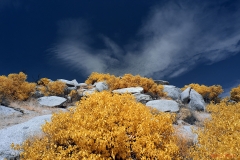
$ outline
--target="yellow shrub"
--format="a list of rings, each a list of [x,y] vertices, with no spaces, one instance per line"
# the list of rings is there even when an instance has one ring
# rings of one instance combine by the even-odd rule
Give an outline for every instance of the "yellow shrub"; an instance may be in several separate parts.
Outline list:
[[[30,83],[26,82],[27,76],[22,72],[18,73],[20,74],[9,74],[8,77],[4,76],[0,76],[0,98],[7,98],[15,100],[25,100],[27,99],[34,93],[36,85],[35,83]]]
[[[93,72],[88,78],[85,82],[87,84],[94,84],[95,82],[106,81],[108,83],[110,90],[113,90],[119,88],[119,82],[120,78],[118,77],[113,76],[115,75],[105,74],[94,72]]]
[[[88,159],[131,159],[135,157],[137,159],[158,159],[165,160],[180,159],[178,155],[179,151],[175,141],[174,131],[172,125],[173,117],[167,113],[151,114],[151,110],[143,104],[136,102],[134,96],[127,94],[115,94],[105,91],[95,93],[84,98],[77,104],[77,108],[73,109],[69,112],[53,114],[51,122],[47,122],[42,128],[46,136],[40,139],[30,140],[24,142],[22,147],[23,151],[21,154],[22,159],[43,159],[47,160],[54,159],[67,159],[71,160]]]
[[[208,86],[196,84],[192,83],[193,84],[186,85],[181,89],[184,90],[189,87],[190,87],[203,96],[204,100],[207,102],[213,101],[216,102],[220,99],[218,97],[223,91],[223,90],[221,86],[219,85]]]
[[[232,89],[230,93],[230,99],[235,101],[238,102],[240,101],[240,85],[237,87]]]
[[[47,86],[47,85],[51,80],[47,78],[42,78],[36,83],[39,85]]]
[[[65,83],[60,81],[55,81],[51,82],[50,80],[46,78],[43,78],[39,81],[38,82],[39,84],[43,84],[39,87],[38,86],[38,90],[46,96],[62,95],[63,95],[66,87],[67,87]]]
[[[228,103],[225,101],[221,101],[221,103],[215,105],[213,104],[208,105],[207,110],[211,112],[212,120],[204,123],[204,128],[197,131],[198,135],[198,140],[199,144],[194,146],[191,150],[191,154],[194,159],[204,159],[202,160],[209,159],[240,159],[239,148],[240,150],[240,103],[234,104]]]
[[[93,84],[95,82],[106,81],[109,86],[110,90],[118,89],[122,88],[135,87],[143,87],[145,93],[146,92],[150,92],[159,96],[162,97],[166,96],[166,93],[163,92],[163,85],[158,85],[150,78],[151,79],[143,77],[142,77],[139,75],[134,76],[130,74],[126,74],[122,77],[120,78],[113,75],[108,74],[104,74],[93,72],[85,82],[85,83],[89,84]]]
[[[66,87],[66,84],[63,82],[59,81],[55,81],[53,82],[49,82],[47,86],[48,90],[51,96],[52,95],[59,95],[63,94]]]

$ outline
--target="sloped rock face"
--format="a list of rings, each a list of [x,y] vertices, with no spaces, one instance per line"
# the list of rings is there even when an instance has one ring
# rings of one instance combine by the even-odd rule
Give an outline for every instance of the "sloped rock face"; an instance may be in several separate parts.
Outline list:
[[[20,144],[24,142],[27,138],[31,136],[40,134],[42,133],[41,129],[41,125],[43,125],[46,121],[50,121],[51,119],[51,115],[46,115],[42,116],[36,117],[26,122],[16,125],[0,130],[0,160],[2,160],[7,157],[15,157],[19,155],[19,152],[15,150],[11,149],[11,147],[10,147],[12,143],[16,144]]]
[[[65,101],[66,103],[67,99],[62,97],[54,96],[50,96],[48,97],[44,97],[38,98],[39,105],[40,104],[44,106],[52,107],[61,106]]]
[[[205,111],[205,107],[206,105],[204,101],[202,96],[197,92],[193,89],[191,89],[190,93],[190,97],[189,108],[194,109],[192,110]]]
[[[178,112],[179,110],[179,104],[176,102],[172,100],[153,100],[148,102],[147,101],[146,106],[148,106],[158,109],[159,111],[166,112]]]
[[[175,87],[177,86],[169,85],[162,85],[164,86],[164,90],[163,91],[167,93],[167,95],[173,99],[173,100],[177,100],[180,99],[180,95],[182,91],[180,90],[182,89]]]

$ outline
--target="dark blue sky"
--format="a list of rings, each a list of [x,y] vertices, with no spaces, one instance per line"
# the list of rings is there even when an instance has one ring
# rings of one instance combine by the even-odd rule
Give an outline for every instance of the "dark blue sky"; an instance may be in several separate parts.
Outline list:
[[[60,78],[71,80],[76,78],[78,82],[83,82],[93,71],[118,75],[126,73],[138,74],[156,79],[168,80],[172,85],[180,87],[190,83],[196,83],[208,85],[220,84],[228,93],[231,88],[240,84],[240,8],[240,1],[234,0],[218,0],[214,1],[204,0],[174,0],[151,1],[143,0],[134,1],[120,0],[47,0],[0,0],[0,76],[25,70],[29,81],[37,80],[38,76],[47,77],[53,80]]]

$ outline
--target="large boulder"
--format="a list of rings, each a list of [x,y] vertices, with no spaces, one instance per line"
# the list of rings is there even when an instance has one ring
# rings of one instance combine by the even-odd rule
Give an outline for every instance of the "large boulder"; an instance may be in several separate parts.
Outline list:
[[[40,104],[44,106],[51,107],[61,107],[63,103],[67,101],[67,99],[62,97],[54,96],[48,96],[44,97],[38,98],[39,105]]]
[[[191,87],[189,87],[183,91],[180,96],[181,97],[181,101],[186,104],[187,103],[189,103],[190,97],[190,95]]]
[[[111,91],[114,93],[132,93],[133,94],[138,93],[142,93],[143,92],[143,88],[141,87],[130,87],[128,88],[124,88]]]
[[[192,110],[205,111],[205,107],[206,105],[202,96],[203,95],[201,95],[193,89],[191,89],[190,93],[190,97],[189,108],[194,109]]]
[[[155,108],[160,111],[165,112],[178,112],[179,110],[179,104],[176,102],[172,100],[153,100],[148,102],[147,101],[146,106],[149,106]]]
[[[163,91],[167,93],[167,95],[173,99],[174,100],[178,100],[180,97],[181,91],[182,93],[181,89],[176,87],[177,86],[169,85],[162,85],[164,86],[164,90]]]
[[[17,144],[21,144],[28,138],[35,135],[39,135],[42,133],[41,129],[41,125],[45,124],[46,121],[50,121],[51,119],[51,115],[45,115],[43,116],[39,116],[32,119],[26,122],[19,124],[0,130],[0,160],[2,160],[5,158],[15,157],[19,155],[19,151],[14,150],[10,147],[12,143]]]
[[[106,82],[96,82],[95,84],[96,90],[100,92],[104,90],[108,90],[109,87],[108,86]]]
[[[132,94],[135,96],[136,100],[140,102],[144,101],[148,101],[152,100],[151,96],[149,95],[138,93],[134,93],[136,94]]]

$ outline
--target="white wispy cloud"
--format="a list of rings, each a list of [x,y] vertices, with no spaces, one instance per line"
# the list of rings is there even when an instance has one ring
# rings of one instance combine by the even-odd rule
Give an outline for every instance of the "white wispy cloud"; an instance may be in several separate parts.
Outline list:
[[[240,20],[238,17],[240,14],[240,10],[230,11],[225,8],[220,6],[221,2],[215,3],[206,1],[197,3],[191,3],[184,1],[187,3],[177,3],[170,1],[162,6],[156,6],[150,11],[149,15],[143,22],[135,36],[142,38],[136,42],[132,42],[121,47],[105,35],[99,33],[99,37],[105,44],[104,49],[95,49],[93,44],[95,40],[91,35],[90,25],[80,19],[70,19],[61,21],[59,25],[59,40],[52,50],[55,56],[68,66],[79,71],[83,74],[88,75],[93,71],[106,73],[106,72],[117,75],[121,75],[126,73],[139,74],[143,76],[149,76],[157,78],[175,77],[187,72],[192,69],[197,65],[203,63],[207,63],[211,64],[225,59],[240,52],[240,46],[238,45],[240,38]],[[215,6],[210,9],[208,8],[210,5]],[[234,5],[240,6],[239,3]]]

